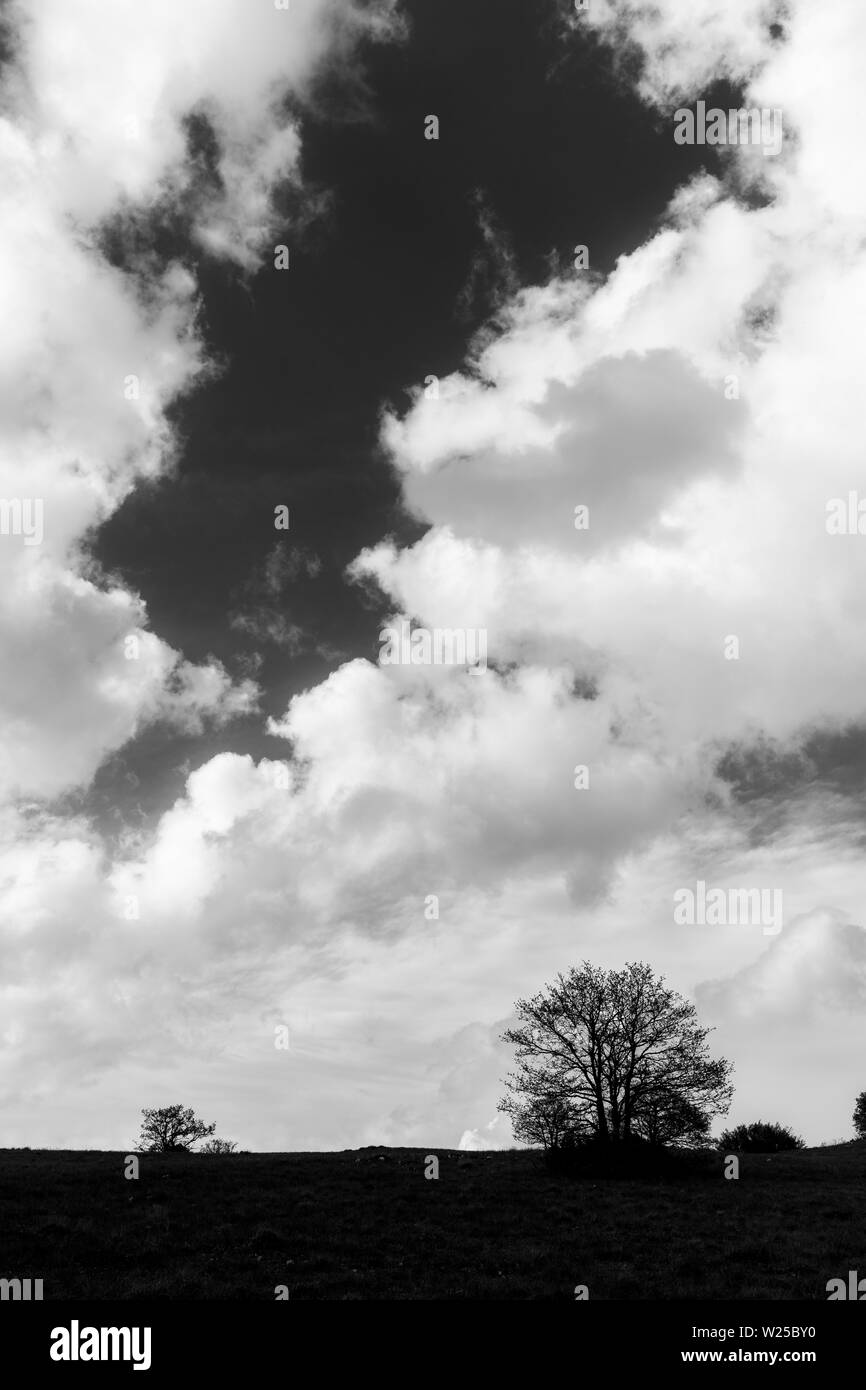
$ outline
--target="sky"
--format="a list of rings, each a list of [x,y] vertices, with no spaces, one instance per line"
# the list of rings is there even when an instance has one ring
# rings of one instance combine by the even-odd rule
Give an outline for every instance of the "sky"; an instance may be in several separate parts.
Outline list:
[[[4,329],[0,346],[0,1128],[6,1146],[126,1148],[137,1139],[141,1108],[182,1102],[246,1150],[340,1149],[368,1144],[503,1148],[515,1141],[497,1106],[514,1053],[501,1039],[518,1001],[585,959],[609,969],[643,959],[690,999],[735,1073],[730,1121],[779,1120],[814,1144],[851,1137],[854,1097],[864,1089],[866,669],[866,539],[858,532],[866,297],[866,172],[859,127],[866,16],[861,4],[695,0],[403,0],[185,0],[68,0],[61,10],[14,0],[6,8],[0,74],[0,268]],[[677,143],[677,111],[698,105],[779,112],[781,145]],[[483,669],[380,661],[385,625],[486,634]],[[678,922],[675,896],[700,884],[782,902],[781,922]],[[14,499],[41,508],[41,535],[12,525]]]

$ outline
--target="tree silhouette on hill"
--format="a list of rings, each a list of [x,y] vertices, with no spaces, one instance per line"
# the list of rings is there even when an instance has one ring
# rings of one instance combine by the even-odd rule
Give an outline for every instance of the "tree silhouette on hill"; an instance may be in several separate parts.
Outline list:
[[[551,1150],[587,1137],[611,1146],[641,1139],[655,1145],[670,1143],[693,1145],[705,1142],[713,1116],[726,1113],[732,1100],[731,1065],[725,1058],[711,1059],[707,1046],[708,1029],[699,1025],[694,1005],[673,990],[644,963],[629,963],[621,970],[603,970],[586,961],[531,998],[517,1001],[518,1026],[507,1030],[502,1038],[516,1046],[518,1070],[506,1078],[507,1093],[498,1108],[510,1116],[516,1138]]]

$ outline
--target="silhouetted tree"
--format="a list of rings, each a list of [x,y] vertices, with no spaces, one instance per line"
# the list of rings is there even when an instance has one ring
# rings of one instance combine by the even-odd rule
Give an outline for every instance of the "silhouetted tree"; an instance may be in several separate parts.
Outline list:
[[[678,1093],[669,1091],[662,1087],[653,1095],[646,1095],[638,1105],[633,1122],[633,1131],[652,1145],[661,1146],[675,1143],[681,1147],[698,1148],[708,1146],[712,1117]]]
[[[215,1123],[208,1126],[196,1118],[192,1109],[184,1109],[180,1104],[167,1107],[141,1110],[144,1117],[138,1147],[140,1151],[162,1153],[191,1150],[195,1143],[212,1135],[216,1127]]]
[[[855,1109],[853,1116],[853,1122],[856,1134],[861,1138],[866,1138],[866,1090],[856,1098]]]
[[[786,1127],[775,1122],[755,1122],[751,1124],[741,1124],[722,1133],[719,1140],[719,1148],[738,1152],[767,1153],[804,1149],[806,1143]]]
[[[564,1146],[572,1146],[576,1136],[586,1132],[586,1126],[582,1122],[579,1110],[561,1097],[547,1094],[506,1097],[499,1107],[511,1119],[514,1136],[520,1142],[532,1145],[540,1145],[546,1150],[557,1150]]]
[[[726,1113],[731,1101],[730,1062],[709,1057],[706,1040],[710,1030],[699,1026],[694,1005],[669,988],[645,963],[630,963],[619,971],[605,971],[585,962],[531,998],[515,1004],[520,1025],[505,1032],[502,1039],[517,1046],[518,1071],[505,1079],[509,1095],[500,1102],[499,1109],[518,1117],[539,1098],[556,1098],[567,1107],[573,1129],[615,1144],[651,1132],[669,1142],[707,1132],[713,1115]]]

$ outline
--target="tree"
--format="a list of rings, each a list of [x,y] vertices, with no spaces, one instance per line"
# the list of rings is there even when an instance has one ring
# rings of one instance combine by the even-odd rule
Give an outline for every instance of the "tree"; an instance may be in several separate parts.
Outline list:
[[[805,1145],[804,1141],[785,1126],[774,1122],[759,1122],[748,1124],[741,1124],[722,1133],[719,1140],[719,1147],[731,1151],[750,1153],[771,1153],[803,1149]]]
[[[711,1116],[677,1092],[668,1092],[662,1089],[655,1096],[646,1097],[636,1113],[633,1128],[636,1133],[652,1145],[660,1146],[676,1143],[681,1147],[700,1148],[708,1146]]]
[[[542,1147],[546,1150],[556,1151],[574,1141],[575,1136],[586,1131],[580,1112],[565,1099],[548,1093],[521,1097],[509,1096],[498,1107],[511,1118],[514,1136],[519,1142]]]
[[[143,1120],[138,1148],[141,1152],[162,1153],[181,1151],[190,1151],[195,1143],[212,1135],[217,1127],[215,1123],[208,1126],[196,1118],[192,1109],[184,1109],[180,1104],[156,1109],[142,1109]]]
[[[222,1155],[231,1154],[235,1152],[237,1148],[237,1142],[216,1138],[210,1138],[202,1147],[199,1152],[203,1154]]]
[[[661,1144],[707,1132],[713,1115],[726,1113],[731,1101],[730,1062],[709,1057],[706,1042],[710,1030],[699,1026],[694,1005],[673,991],[645,963],[629,963],[621,971],[605,971],[586,962],[527,1000],[517,1000],[518,1026],[505,1031],[502,1039],[516,1045],[518,1069],[505,1080],[509,1093],[498,1108],[531,1124],[533,1105],[541,1098],[555,1098],[567,1108],[573,1129],[605,1142],[620,1143],[641,1135]]]
[[[856,1098],[855,1109],[853,1117],[853,1122],[856,1134],[861,1138],[866,1138],[866,1090]]]

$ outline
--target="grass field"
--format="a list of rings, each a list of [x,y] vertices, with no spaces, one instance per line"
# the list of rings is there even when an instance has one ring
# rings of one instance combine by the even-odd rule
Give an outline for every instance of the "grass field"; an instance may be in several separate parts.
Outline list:
[[[717,1298],[826,1300],[826,1281],[857,1268],[866,1277],[866,1140],[777,1156],[742,1156],[739,1180],[724,1180],[721,1157],[706,1172],[662,1180],[553,1177],[534,1153],[468,1154],[445,1150],[380,1149],[332,1153],[141,1157],[139,1180],[124,1179],[122,1153],[0,1150],[0,1278],[44,1278],[44,1299],[159,1298],[273,1300],[276,1285],[287,1285],[290,1299],[456,1299],[573,1300],[575,1285],[587,1284],[590,1299]],[[438,1153],[439,1180],[424,1179],[426,1153]]]

